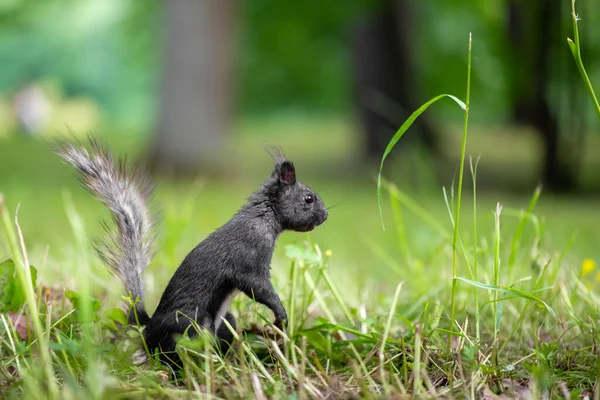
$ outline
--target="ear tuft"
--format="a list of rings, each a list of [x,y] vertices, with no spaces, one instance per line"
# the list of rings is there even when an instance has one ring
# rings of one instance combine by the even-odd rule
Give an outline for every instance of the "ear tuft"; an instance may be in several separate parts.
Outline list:
[[[290,161],[287,160],[282,162],[279,166],[278,171],[279,169],[278,177],[280,182],[288,185],[292,184],[296,182],[296,176],[294,164]]]
[[[287,160],[283,151],[281,147],[278,146],[266,145],[265,148],[267,152],[272,158],[276,165],[278,165],[282,163]]]
[[[276,177],[279,182],[286,184],[292,184],[296,182],[296,177],[295,168],[293,163],[287,159],[281,147],[275,146],[266,146],[266,149],[273,159],[275,163],[275,168],[272,174],[272,177]]]

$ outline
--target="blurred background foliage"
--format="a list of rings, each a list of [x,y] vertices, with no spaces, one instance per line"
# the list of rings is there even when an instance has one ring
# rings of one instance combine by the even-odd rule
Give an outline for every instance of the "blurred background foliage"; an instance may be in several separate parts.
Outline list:
[[[330,248],[348,248],[346,259],[369,261],[373,256],[363,249],[365,236],[382,235],[378,221],[373,178],[383,147],[410,113],[434,95],[447,92],[464,99],[468,34],[473,32],[474,48],[471,119],[468,153],[481,158],[477,187],[490,193],[481,197],[487,212],[499,198],[524,207],[537,182],[543,182],[547,191],[572,195],[558,199],[544,194],[540,207],[556,215],[554,234],[560,247],[568,243],[576,226],[590,238],[598,219],[578,209],[595,209],[595,200],[581,195],[600,189],[599,126],[565,41],[571,30],[570,1],[460,0],[364,0],[287,2],[271,0],[142,1],[122,0],[5,0],[0,3],[0,189],[11,203],[28,204],[22,217],[26,228],[43,243],[57,242],[55,230],[65,226],[61,189],[77,186],[69,170],[51,155],[44,143],[29,137],[100,132],[116,150],[148,162],[163,177],[165,206],[176,205],[185,185],[171,178],[209,177],[201,199],[210,203],[186,215],[187,222],[206,234],[226,220],[247,194],[259,184],[270,164],[261,147],[264,141],[281,144],[298,165],[300,177],[317,186],[328,204],[343,202],[316,238]],[[409,132],[386,170],[386,176],[421,200],[439,219],[447,215],[439,186],[450,186],[456,174],[462,115],[449,101],[428,110]],[[586,0],[578,2],[583,58],[593,83],[600,87],[600,29],[600,3]],[[38,132],[27,133],[15,110],[15,100],[23,89],[32,84],[41,89],[48,102],[47,118]],[[424,245],[423,255],[433,246],[424,227],[414,220],[414,246]],[[101,208],[74,188],[84,213],[100,213]],[[222,176],[204,162],[212,156],[225,165]],[[580,254],[593,252],[596,244],[583,240]],[[198,241],[196,236],[181,241],[179,251]],[[386,236],[384,248],[394,248],[395,238]],[[356,218],[372,221],[367,227],[356,223]]]
[[[153,126],[159,92],[165,41],[165,9],[169,3],[152,0],[143,2],[111,0],[98,1],[54,0],[4,0],[0,6],[0,51],[1,61],[0,87],[5,103],[24,81],[47,81],[57,101],[79,98],[89,98],[103,115],[102,127],[126,125],[139,132]],[[235,102],[238,115],[262,114],[291,109],[324,113],[351,113],[353,106],[352,36],[354,27],[379,12],[387,1],[353,0],[326,3],[310,0],[297,4],[268,0],[236,1],[233,28],[236,34],[234,57],[236,76]],[[532,36],[524,32],[512,41],[509,32],[511,0],[493,0],[482,2],[427,0],[411,6],[410,57],[414,58],[415,74],[410,78],[419,81],[417,97],[421,103],[441,91],[462,95],[464,91],[466,36],[473,31],[475,47],[473,98],[473,118],[480,123],[497,125],[509,121],[511,75],[527,73],[510,55],[510,49]],[[597,58],[600,33],[592,28],[600,7],[590,0],[578,4],[583,20],[581,25],[584,58],[593,77],[600,76]],[[559,24],[552,27],[557,38],[550,43],[555,54],[545,61],[569,70],[573,60],[557,56],[566,54],[566,37],[570,34],[569,1],[560,2]],[[565,95],[565,74],[553,77],[550,96]],[[526,21],[527,29],[536,29],[535,21]],[[550,2],[542,0],[531,3],[543,5]],[[582,112],[588,109],[587,102],[582,103]],[[444,118],[459,117],[454,112]]]

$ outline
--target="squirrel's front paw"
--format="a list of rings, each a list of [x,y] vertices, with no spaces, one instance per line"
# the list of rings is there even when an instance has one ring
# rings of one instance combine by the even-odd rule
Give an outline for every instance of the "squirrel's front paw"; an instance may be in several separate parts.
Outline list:
[[[288,322],[286,313],[281,316],[276,318],[274,324],[278,329],[283,331],[284,330],[284,326],[287,326]]]

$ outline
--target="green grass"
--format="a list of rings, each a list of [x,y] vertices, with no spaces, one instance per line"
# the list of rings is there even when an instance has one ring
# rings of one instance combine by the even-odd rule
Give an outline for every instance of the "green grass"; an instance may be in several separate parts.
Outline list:
[[[455,395],[516,390],[524,386],[537,395],[547,390],[554,397],[561,397],[562,381],[570,392],[592,390],[597,374],[597,356],[593,348],[597,335],[596,271],[581,277],[581,268],[584,258],[598,259],[597,227],[600,220],[595,199],[541,197],[529,214],[530,198],[480,192],[476,210],[463,198],[457,259],[456,310],[452,353],[447,342],[451,306],[453,226],[441,190],[410,190],[405,177],[396,176],[397,186],[384,186],[384,214],[387,230],[381,230],[374,182],[368,172],[356,177],[332,172],[352,145],[337,151],[332,140],[329,154],[313,155],[301,146],[300,132],[285,139],[303,180],[317,189],[328,204],[341,203],[333,207],[327,223],[309,235],[285,233],[279,241],[273,263],[274,283],[294,321],[281,348],[262,336],[262,329],[272,318],[269,311],[240,296],[232,306],[240,327],[250,329],[225,361],[207,356],[211,349],[200,343],[186,343],[190,378],[183,387],[166,382],[159,366],[133,367],[128,357],[137,349],[136,336],[113,328],[122,291],[118,282],[107,273],[92,254],[91,239],[102,233],[97,219],[107,216],[106,211],[78,186],[71,170],[39,143],[15,138],[3,141],[0,152],[0,186],[12,219],[17,204],[30,264],[38,268],[37,289],[48,285],[54,295],[50,309],[40,300],[35,301],[43,334],[31,333],[31,338],[43,337],[48,342],[20,338],[0,323],[2,396],[49,398],[48,366],[62,398],[161,397],[180,397],[212,391],[216,397],[239,397],[262,392],[266,397],[307,396],[348,393],[393,395],[418,391],[423,396],[449,394],[448,377],[452,372]],[[255,146],[246,175],[219,181],[210,177],[193,182],[161,181],[158,196],[164,209],[159,242],[160,252],[145,275],[150,310],[154,308],[167,281],[188,250],[229,217],[270,170],[269,159],[260,149],[261,138],[253,132],[255,121],[241,128],[243,143],[235,152]],[[62,296],[64,287],[101,300],[75,303],[87,310],[87,318]],[[338,126],[338,139],[348,132],[339,121],[314,121],[307,125],[306,133]],[[138,147],[139,142],[108,139],[123,151]],[[13,255],[5,236],[0,236],[0,259]],[[480,304],[477,331],[474,289]],[[469,274],[477,259],[478,279]],[[502,213],[494,215],[497,200],[503,204]],[[449,205],[456,201],[447,190]],[[51,359],[44,361],[43,348]]]
[[[92,239],[102,233],[98,220],[108,213],[76,184],[72,171],[39,142],[15,138],[4,139],[0,148],[0,209],[4,228],[0,243],[0,260],[14,259],[0,264],[0,395],[4,398],[249,398],[418,397],[492,398],[492,393],[509,398],[527,394],[533,398],[577,398],[581,394],[599,396],[598,317],[600,275],[593,260],[598,260],[597,231],[600,219],[594,198],[555,198],[544,194],[519,171],[510,179],[520,179],[530,193],[526,197],[474,190],[495,170],[503,168],[499,135],[469,127],[475,146],[466,143],[469,102],[467,97],[462,133],[454,136],[449,128],[448,143],[458,140],[458,188],[428,186],[422,159],[407,157],[396,160],[385,174],[393,180],[381,179],[380,210],[375,170],[358,171],[351,157],[359,147],[354,129],[342,118],[250,120],[236,128],[226,160],[235,174],[224,177],[201,176],[191,181],[159,180],[158,197],[163,210],[158,246],[160,251],[144,276],[147,291],[146,306],[152,311],[175,268],[192,247],[229,218],[270,172],[271,163],[260,147],[263,139],[281,144],[297,165],[299,177],[318,191],[330,208],[330,220],[310,234],[286,233],[280,238],[273,260],[273,282],[291,318],[286,331],[273,336],[270,311],[241,296],[231,305],[239,324],[233,351],[225,357],[215,353],[208,337],[182,338],[179,348],[185,367],[185,380],[176,384],[156,361],[135,368],[130,357],[140,346],[139,331],[118,328],[124,317],[119,308],[123,289],[92,254]],[[135,157],[144,153],[141,138],[109,136],[112,146]],[[481,164],[468,159],[468,154],[482,154]],[[423,179],[415,186],[411,174],[416,170]],[[507,145],[520,148],[517,138]],[[380,215],[388,230],[382,230]],[[593,162],[583,166],[592,171]]]
[[[241,397],[262,392],[267,397],[306,396],[348,393],[393,395],[417,391],[423,396],[449,394],[448,374],[452,372],[455,395],[516,390],[523,387],[538,394],[548,390],[552,397],[561,397],[562,381],[571,393],[592,390],[597,374],[597,356],[592,347],[597,339],[596,271],[581,277],[581,268],[584,258],[598,259],[596,228],[600,221],[594,199],[541,196],[531,214],[529,198],[479,193],[476,214],[466,195],[463,199],[457,264],[456,309],[454,330],[462,334],[452,338],[450,354],[447,341],[451,300],[453,227],[441,190],[402,190],[406,185],[384,186],[384,214],[387,230],[381,230],[374,180],[368,178],[319,178],[319,170],[307,171],[305,181],[319,190],[326,203],[336,203],[326,224],[309,235],[285,233],[279,241],[273,263],[274,282],[293,321],[281,348],[262,336],[262,329],[272,318],[269,311],[240,296],[232,306],[242,328],[249,329],[226,361],[206,355],[212,351],[201,343],[185,342],[190,377],[182,387],[169,383],[158,365],[133,367],[128,357],[137,349],[136,336],[113,328],[122,289],[92,255],[91,239],[102,233],[97,221],[108,214],[77,185],[72,172],[38,143],[13,139],[2,143],[2,187],[11,216],[20,202],[19,219],[31,264],[38,268],[37,284],[49,286],[56,296],[50,309],[36,301],[51,360],[44,363],[38,340],[21,340],[1,323],[2,395],[48,398],[47,373],[36,367],[50,365],[61,398],[157,397],[184,397],[211,391],[217,397]],[[150,310],[154,307],[167,281],[188,250],[229,217],[266,174],[253,166],[245,176],[225,181],[160,182],[159,197],[164,210],[159,242],[160,252],[145,275]],[[94,324],[81,324],[82,315],[60,294],[66,288],[101,299],[100,303],[87,302]],[[304,164],[312,164],[310,156],[301,152],[294,158],[300,175]],[[257,151],[250,163],[270,168],[268,157]],[[479,343],[475,324],[474,289],[479,298]],[[12,253],[2,235],[0,253],[4,259]],[[478,280],[469,274],[477,258]],[[494,215],[496,201],[503,203],[502,214]],[[571,236],[580,232],[565,256]],[[477,222],[477,241],[473,241],[473,222]],[[343,157],[336,153],[332,166]],[[447,190],[449,203],[456,201]],[[102,304],[96,312],[92,304]],[[496,277],[495,265],[501,268]]]

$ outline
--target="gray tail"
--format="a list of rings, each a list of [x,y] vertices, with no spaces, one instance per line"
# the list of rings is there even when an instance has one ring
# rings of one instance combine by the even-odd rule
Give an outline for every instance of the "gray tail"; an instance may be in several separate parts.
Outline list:
[[[146,325],[150,319],[143,305],[144,289],[141,275],[152,259],[152,250],[154,239],[154,226],[156,222],[156,215],[150,207],[152,200],[154,189],[145,171],[127,166],[124,159],[116,161],[108,150],[97,140],[89,138],[89,151],[80,143],[76,144],[68,141],[60,141],[55,152],[76,168],[81,184],[110,210],[114,224],[103,224],[108,234],[106,239],[96,243],[96,250],[99,257],[109,270],[121,280],[128,294],[137,305],[130,310],[128,323]]]

